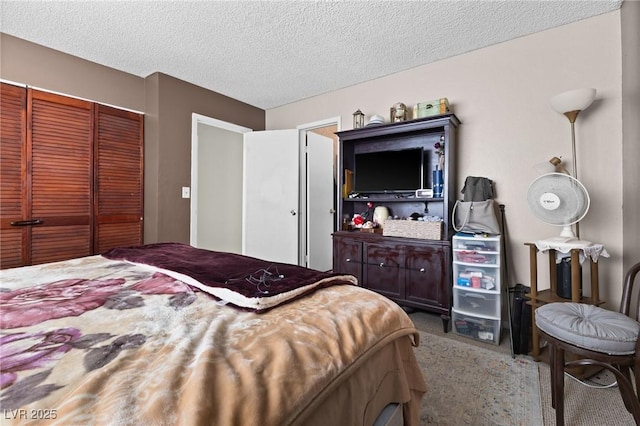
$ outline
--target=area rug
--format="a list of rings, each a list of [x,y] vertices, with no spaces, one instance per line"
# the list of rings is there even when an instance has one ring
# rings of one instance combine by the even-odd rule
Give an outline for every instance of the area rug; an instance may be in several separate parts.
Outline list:
[[[421,425],[499,425],[512,426],[517,425],[538,426],[543,424],[540,403],[540,388],[538,378],[538,366],[531,358],[519,356],[515,358],[503,353],[430,333],[420,331],[421,339],[420,346],[414,350],[426,380],[428,391],[422,400]]]

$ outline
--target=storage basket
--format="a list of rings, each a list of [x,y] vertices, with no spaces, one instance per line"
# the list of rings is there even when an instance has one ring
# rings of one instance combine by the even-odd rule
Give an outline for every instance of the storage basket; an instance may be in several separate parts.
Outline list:
[[[431,222],[408,220],[391,220],[387,219],[384,223],[383,232],[383,236],[390,236],[412,238],[436,240],[440,240],[442,235],[442,221]]]

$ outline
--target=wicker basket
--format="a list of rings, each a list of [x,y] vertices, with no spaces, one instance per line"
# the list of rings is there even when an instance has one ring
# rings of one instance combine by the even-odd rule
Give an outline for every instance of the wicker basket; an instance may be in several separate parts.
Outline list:
[[[384,236],[391,236],[423,239],[440,240],[442,236],[442,222],[431,222],[408,220],[387,220],[384,222],[383,233]]]

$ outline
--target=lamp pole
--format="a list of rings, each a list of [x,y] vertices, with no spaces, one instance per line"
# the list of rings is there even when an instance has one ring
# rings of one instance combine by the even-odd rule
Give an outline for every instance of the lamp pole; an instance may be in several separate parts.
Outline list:
[[[578,181],[577,164],[576,154],[575,131],[575,122],[580,111],[581,110],[575,110],[563,113],[569,119],[571,130],[572,153],[573,169],[573,177]],[[580,235],[579,222],[576,222],[575,225],[576,236],[579,241],[580,239]]]

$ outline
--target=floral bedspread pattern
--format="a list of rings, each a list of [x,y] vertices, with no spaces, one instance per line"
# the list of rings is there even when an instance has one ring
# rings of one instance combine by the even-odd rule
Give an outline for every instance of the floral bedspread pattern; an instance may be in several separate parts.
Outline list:
[[[291,424],[314,396],[330,385],[348,365],[391,339],[404,335],[417,335],[411,321],[397,305],[364,289],[354,286],[335,286],[322,289],[293,303],[280,306],[262,314],[243,311],[218,303],[213,297],[149,267],[92,256],[64,262],[0,271],[0,402],[3,423],[86,424],[211,424],[280,425]]]

